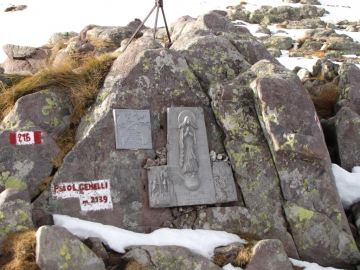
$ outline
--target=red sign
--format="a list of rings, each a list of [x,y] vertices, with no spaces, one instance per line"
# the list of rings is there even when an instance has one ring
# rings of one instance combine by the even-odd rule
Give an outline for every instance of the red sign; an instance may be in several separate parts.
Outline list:
[[[13,145],[24,145],[41,144],[41,131],[37,131],[33,132],[18,132],[10,133],[9,140],[10,138],[10,144]]]

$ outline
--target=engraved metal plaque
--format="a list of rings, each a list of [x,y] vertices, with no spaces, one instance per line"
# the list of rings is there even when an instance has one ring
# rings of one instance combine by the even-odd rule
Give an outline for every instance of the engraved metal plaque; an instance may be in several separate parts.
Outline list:
[[[149,110],[140,110],[118,109],[114,109],[113,113],[115,125],[116,149],[152,149],[152,140],[151,131],[150,114]]]
[[[212,164],[213,168],[213,176],[215,184],[216,195],[216,199],[215,197],[217,203],[226,202],[237,201],[237,194],[234,180],[232,170],[230,166],[227,162],[215,162]]]
[[[150,207],[164,207],[209,204],[236,201],[237,195],[233,176],[231,168],[227,162],[215,162],[211,165],[203,109],[194,107],[180,107],[178,108],[168,108],[167,159],[167,166],[156,166],[148,168],[149,199],[150,203]]]
[[[194,205],[215,203],[215,188],[212,175],[212,171],[209,154],[207,137],[203,109],[194,107],[179,107],[177,108],[168,108],[168,132],[167,136],[168,144],[168,172],[174,184],[174,188],[178,206],[187,205]]]

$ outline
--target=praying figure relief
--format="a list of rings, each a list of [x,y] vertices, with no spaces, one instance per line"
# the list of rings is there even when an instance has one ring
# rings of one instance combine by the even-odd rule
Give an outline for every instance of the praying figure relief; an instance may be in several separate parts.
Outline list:
[[[179,142],[180,152],[179,163],[183,177],[186,188],[192,191],[196,190],[200,187],[201,183],[198,175],[199,165],[199,161],[197,153],[197,140],[195,131],[197,128],[195,124],[196,120],[195,116],[192,112],[185,110],[180,113],[178,117],[179,126],[177,127],[179,130]]]

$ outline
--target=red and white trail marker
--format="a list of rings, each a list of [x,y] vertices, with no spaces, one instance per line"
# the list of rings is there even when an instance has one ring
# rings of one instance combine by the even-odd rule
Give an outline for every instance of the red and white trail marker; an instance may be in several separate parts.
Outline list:
[[[35,131],[33,132],[16,132],[10,133],[9,140],[10,138],[10,144],[13,145],[31,145],[36,144],[34,145],[41,144],[41,131]]]

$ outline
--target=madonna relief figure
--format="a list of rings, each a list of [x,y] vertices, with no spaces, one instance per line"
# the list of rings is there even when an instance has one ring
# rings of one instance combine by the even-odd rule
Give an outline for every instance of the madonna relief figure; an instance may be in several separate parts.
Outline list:
[[[195,131],[198,128],[193,124],[190,116],[185,116],[183,122],[178,126],[179,130],[179,141],[180,151],[179,164],[181,168],[184,175],[184,179],[186,188],[192,191],[197,190],[200,186],[200,181],[197,173],[199,169],[199,162],[197,154],[197,141]]]

